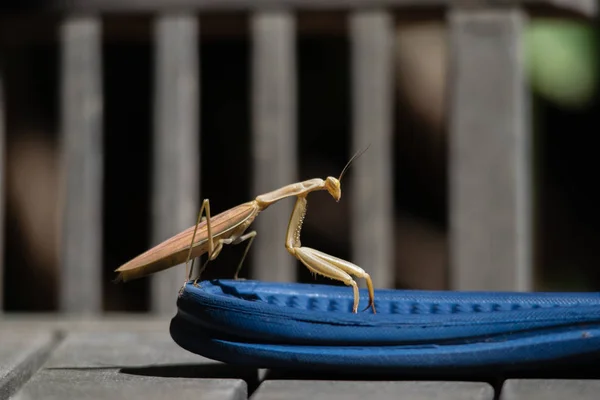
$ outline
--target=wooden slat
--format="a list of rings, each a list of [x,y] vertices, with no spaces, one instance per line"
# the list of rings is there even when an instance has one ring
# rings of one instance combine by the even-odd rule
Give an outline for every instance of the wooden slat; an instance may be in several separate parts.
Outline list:
[[[521,36],[526,24],[526,17],[522,11],[516,9],[504,10],[456,10],[450,13],[451,51],[450,152],[450,216],[451,288],[461,290],[530,290],[532,283],[531,237],[530,147],[529,104],[525,78],[523,49]]]
[[[69,17],[62,22],[60,34],[62,43],[61,76],[62,146],[63,166],[66,180],[63,216],[62,257],[60,286],[60,310],[70,312],[89,312],[93,313],[101,311],[102,219],[103,163],[102,117],[103,101],[101,79],[101,19],[91,16]]]
[[[386,8],[393,7],[427,8],[453,6],[460,6],[467,3],[471,6],[478,7],[486,6],[495,3],[502,4],[503,6],[522,5],[540,8],[545,10],[552,9],[574,12],[582,15],[593,16],[598,10],[597,0],[503,0],[499,2],[493,2],[489,0],[472,0],[468,2],[461,0],[218,0],[147,0],[143,1],[123,0],[72,0],[68,2],[53,1],[45,7],[61,10],[106,11],[135,11],[152,12],[176,9],[223,11],[230,10],[241,10],[264,11],[271,9],[288,9],[293,8],[311,10],[334,10]]]
[[[251,26],[253,43],[252,52],[252,91],[253,195],[264,193],[298,180],[296,148],[297,144],[296,111],[296,99],[295,23],[294,16],[286,12],[257,13],[252,16]],[[256,220],[255,225],[258,235],[252,246],[253,258],[252,279],[285,282],[294,281],[296,277],[295,260],[284,248],[287,225],[293,206],[293,200],[289,199],[273,205]]]
[[[294,400],[318,398],[323,399],[330,398],[350,400],[359,400],[367,398],[373,400],[384,400],[407,399],[421,400],[430,399],[457,400],[467,399],[480,400],[492,400],[494,396],[494,390],[489,384],[481,382],[405,381],[390,381],[382,380],[374,382],[365,381],[323,380],[272,380],[263,382],[253,395],[251,400],[268,400],[285,399]]]
[[[0,314],[3,314],[4,286],[4,252],[5,244],[4,240],[5,210],[5,197],[6,193],[5,178],[5,162],[6,158],[5,149],[5,137],[6,133],[5,126],[5,113],[4,90],[3,74],[0,70],[0,227],[3,227],[0,231]]]
[[[155,71],[153,188],[152,240],[154,245],[187,228],[194,225],[199,209],[200,162],[199,145],[199,66],[198,43],[199,39],[198,22],[196,16],[188,14],[159,15],[155,23]],[[164,271],[152,277],[151,310],[158,313],[173,313],[176,308],[175,303],[178,291],[183,283],[184,275],[183,266]]]
[[[55,333],[47,329],[42,329],[39,325],[34,329],[22,329],[4,326],[0,327],[0,336],[1,340],[0,351],[0,399],[7,399],[12,395],[34,374],[47,359],[51,351],[57,344],[59,339]]]
[[[55,351],[41,370],[15,395],[14,399],[117,399],[207,399],[240,400],[247,399],[247,385],[242,378],[250,378],[253,371],[248,369],[246,373],[191,353],[179,347],[168,334],[168,326],[161,329],[135,331],[131,330],[94,332],[71,332]]]
[[[370,144],[369,150],[352,165],[348,178],[352,180],[351,200],[352,208],[351,216],[352,230],[352,261],[360,266],[370,274],[376,287],[381,288],[389,288],[394,286],[393,233],[393,165],[392,161],[393,85],[393,20],[391,15],[384,11],[375,10],[350,15],[350,32],[352,43],[352,92],[353,106],[352,153]]]
[[[569,399],[588,400],[597,399],[600,388],[600,380],[588,379],[510,379],[504,383],[501,391],[500,400],[560,400]]]

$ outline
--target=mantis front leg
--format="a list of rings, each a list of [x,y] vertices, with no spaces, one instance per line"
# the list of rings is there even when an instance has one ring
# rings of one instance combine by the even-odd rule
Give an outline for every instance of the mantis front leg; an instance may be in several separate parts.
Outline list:
[[[306,196],[298,196],[296,203],[289,222],[286,240],[286,249],[306,266],[310,271],[332,279],[340,281],[353,288],[354,299],[352,312],[357,313],[359,301],[359,291],[356,282],[352,279],[351,275],[361,278],[366,280],[369,293],[369,303],[364,311],[371,307],[376,314],[374,302],[374,291],[372,281],[369,275],[363,269],[352,263],[311,248],[301,246],[300,237],[301,228],[306,214],[307,206],[307,201]]]

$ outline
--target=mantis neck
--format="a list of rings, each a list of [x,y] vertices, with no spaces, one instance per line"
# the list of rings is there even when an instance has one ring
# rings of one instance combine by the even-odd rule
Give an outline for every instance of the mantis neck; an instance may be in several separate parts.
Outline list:
[[[273,204],[285,198],[295,196],[304,196],[313,191],[318,190],[325,190],[325,181],[319,178],[315,178],[304,181],[291,184],[270,192],[258,196],[254,199],[262,210]]]

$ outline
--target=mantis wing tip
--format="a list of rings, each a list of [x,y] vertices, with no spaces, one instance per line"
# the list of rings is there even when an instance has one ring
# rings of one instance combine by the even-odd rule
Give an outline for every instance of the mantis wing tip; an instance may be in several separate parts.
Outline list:
[[[119,273],[116,278],[112,280],[112,283],[116,284],[122,282],[124,282],[123,273]]]

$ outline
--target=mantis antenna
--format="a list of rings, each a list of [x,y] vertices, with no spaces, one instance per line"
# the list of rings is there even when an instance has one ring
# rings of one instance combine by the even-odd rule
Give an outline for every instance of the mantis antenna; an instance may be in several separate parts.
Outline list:
[[[371,144],[369,143],[364,149],[359,151],[355,153],[347,163],[343,169],[338,179],[341,182],[343,176],[353,161],[359,157],[367,151]]]

